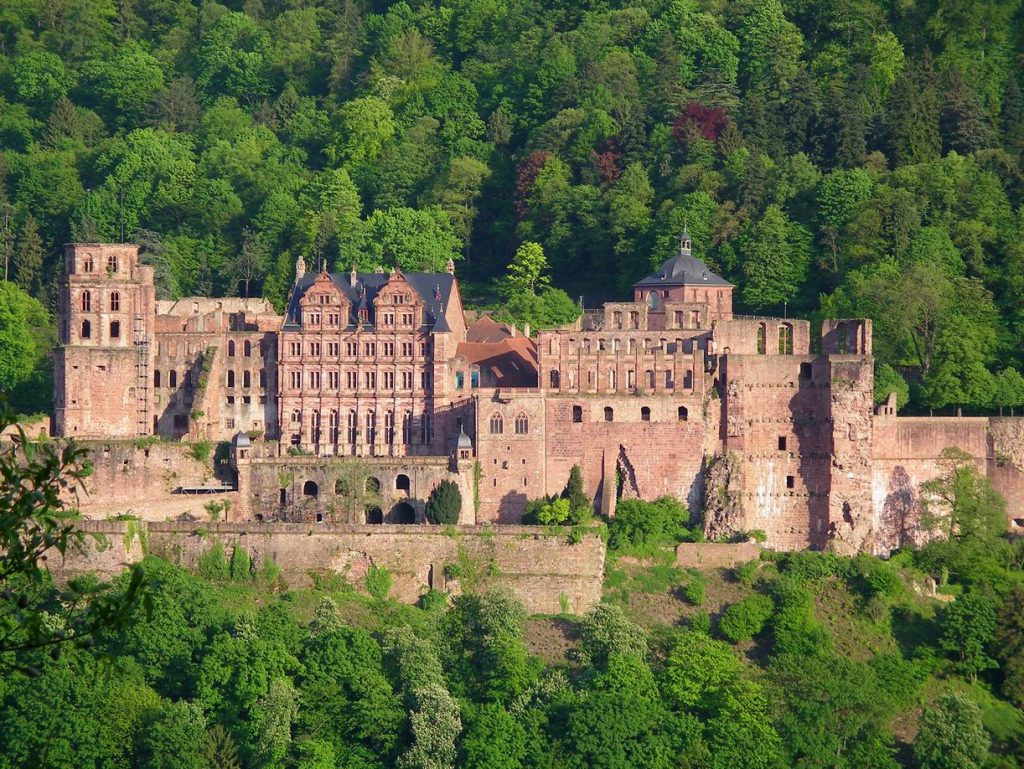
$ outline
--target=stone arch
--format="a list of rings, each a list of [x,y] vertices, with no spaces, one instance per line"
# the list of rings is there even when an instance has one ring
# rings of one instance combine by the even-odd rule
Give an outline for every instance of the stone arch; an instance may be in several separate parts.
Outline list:
[[[614,421],[614,409],[607,405],[604,409],[604,419],[606,422],[610,422]]]
[[[392,508],[390,516],[393,523],[403,525],[416,524],[416,513],[414,507],[407,502],[400,502]]]
[[[236,348],[234,340],[229,340],[227,347],[227,353],[228,357],[235,357],[236,352]]]
[[[365,479],[364,489],[366,493],[379,494],[381,490],[381,481],[376,477],[370,476]]]
[[[645,406],[641,408],[641,421],[647,422],[651,422],[651,408]]]
[[[572,421],[575,423],[581,423],[583,420],[583,416],[582,407],[578,405],[574,405],[572,408]]]
[[[303,496],[314,498],[317,498],[319,492],[318,485],[312,480],[308,480],[304,482],[302,490]]]
[[[378,506],[370,506],[366,508],[365,515],[365,520],[366,524],[375,525],[383,524],[383,512]]]
[[[411,490],[411,481],[408,475],[401,473],[395,477],[395,491],[404,491],[407,495]]]

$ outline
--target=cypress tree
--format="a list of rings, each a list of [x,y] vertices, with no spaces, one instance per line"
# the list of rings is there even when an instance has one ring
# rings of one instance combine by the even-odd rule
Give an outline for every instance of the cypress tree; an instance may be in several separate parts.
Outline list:
[[[426,504],[425,513],[430,522],[436,524],[454,524],[458,523],[462,502],[461,494],[457,485],[449,480],[444,480],[431,491]]]
[[[43,243],[36,220],[29,214],[22,224],[14,256],[14,280],[23,290],[32,295],[38,297],[44,256]]]

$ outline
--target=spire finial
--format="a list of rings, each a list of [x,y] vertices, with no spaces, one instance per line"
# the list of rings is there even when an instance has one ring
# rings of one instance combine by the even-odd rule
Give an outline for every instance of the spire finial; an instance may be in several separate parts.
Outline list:
[[[686,222],[684,219],[684,227],[680,236],[679,247],[679,254],[687,256],[691,254],[691,241]]]
[[[304,259],[300,253],[296,260],[295,268],[296,278],[296,283],[304,276],[306,267]]]
[[[355,263],[353,262],[350,273],[350,285],[355,288],[358,278]]]
[[[455,264],[453,259],[449,258],[447,262],[446,269],[447,274],[455,275]]]

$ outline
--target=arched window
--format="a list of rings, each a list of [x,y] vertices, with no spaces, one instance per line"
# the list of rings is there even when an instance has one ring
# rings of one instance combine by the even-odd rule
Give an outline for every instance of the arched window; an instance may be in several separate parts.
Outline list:
[[[383,523],[383,512],[379,507],[371,506],[366,509],[366,524],[378,525]]]
[[[608,373],[608,388],[614,390],[616,387],[616,372],[615,368],[609,368]]]
[[[403,413],[402,422],[402,442],[406,445],[411,445],[413,441],[412,411],[407,411]]]
[[[243,385],[244,388],[248,388],[251,387],[251,371],[245,370],[242,375]]]
[[[523,413],[521,413],[515,417],[514,425],[515,433],[521,435],[527,434],[529,430],[529,421],[527,415]]]
[[[332,444],[337,444],[339,439],[339,416],[338,411],[332,409],[329,414],[329,442]]]
[[[793,351],[792,326],[788,323],[780,326],[778,343],[779,347],[779,354],[791,355]]]
[[[84,272],[89,273],[94,272],[95,266],[94,260],[92,254],[87,254],[84,260],[83,264]]]
[[[577,405],[572,406],[572,421],[575,423],[582,423],[582,407]]]
[[[503,417],[499,414],[493,414],[490,419],[489,424],[491,434],[503,434]]]
[[[409,476],[404,474],[397,474],[395,481],[395,490],[400,491],[409,492],[411,488],[411,482]]]
[[[243,342],[243,353],[244,357],[251,357],[252,352],[252,348],[251,343],[248,339]]]
[[[679,406],[677,413],[679,421],[688,421],[688,409],[684,406]]]
[[[394,415],[392,411],[389,410],[385,412],[384,419],[384,427],[385,431],[384,442],[389,445],[393,444],[395,436]]]
[[[173,388],[177,388],[177,373],[174,369],[169,372],[169,387]]]
[[[655,372],[652,370],[647,370],[645,373],[645,378],[646,382],[645,385],[648,390],[654,390],[656,385],[656,381]]]
[[[366,413],[366,435],[367,443],[371,444],[375,443],[376,437],[376,416],[375,411],[371,410]]]
[[[358,427],[358,423],[357,414],[355,410],[350,409],[347,418],[347,439],[349,443],[353,444],[357,441]]]
[[[320,431],[321,423],[319,410],[314,409],[311,414],[311,420],[310,424],[311,430],[311,439],[313,443],[320,443]]]
[[[556,370],[550,370],[550,388],[559,388],[559,372]]]
[[[301,423],[301,410],[295,409],[291,412],[290,419],[290,423],[293,425],[297,425]]]
[[[115,291],[111,292],[110,299],[110,311],[120,311],[120,301],[119,292]]]
[[[110,255],[107,260],[107,272],[118,272],[118,261],[116,256]]]
[[[761,355],[766,354],[766,327],[764,323],[760,323],[757,328],[756,347],[757,354]]]
[[[693,372],[691,369],[687,369],[684,375],[683,385],[684,389],[692,389],[694,385],[693,380]]]
[[[161,374],[160,370],[154,370],[154,387],[158,389],[161,385]]]
[[[407,525],[415,523],[415,510],[410,504],[403,502],[395,506],[391,513],[391,518],[393,523]]]
[[[801,362],[799,368],[799,379],[807,380],[812,378],[812,367],[811,363],[807,362]]]
[[[614,412],[612,407],[604,407],[604,420],[607,422],[612,422],[614,419]]]
[[[371,476],[366,478],[364,485],[364,492],[370,494],[379,494],[381,490],[381,485],[378,478]]]
[[[88,291],[83,291],[81,295],[81,310],[84,312],[91,312],[91,293]]]
[[[228,357],[235,357],[236,350],[235,348],[235,344],[234,340],[228,340],[228,348],[227,353]]]
[[[641,408],[641,420],[645,422],[650,422],[651,418],[651,412],[650,408],[645,406]]]
[[[91,338],[91,324],[89,320],[83,320],[81,328],[81,338],[86,339]]]
[[[316,498],[318,495],[318,486],[313,480],[306,480],[303,485],[303,495],[309,497]]]
[[[120,338],[120,321],[112,321],[110,325],[110,338]]]
[[[232,369],[227,372],[227,387],[231,388],[235,387],[235,373]]]

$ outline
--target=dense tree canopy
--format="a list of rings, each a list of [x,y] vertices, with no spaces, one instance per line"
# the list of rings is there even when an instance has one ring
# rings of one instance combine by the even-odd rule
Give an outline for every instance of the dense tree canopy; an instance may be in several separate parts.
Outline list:
[[[873,317],[887,385],[915,408],[1017,408],[1024,398],[1016,373],[1024,368],[1024,268],[1021,166],[1024,138],[1021,2],[891,3],[868,0],[827,4],[734,0],[705,6],[681,0],[573,4],[444,0],[438,3],[339,0],[313,7],[277,2],[25,2],[6,4],[0,18],[0,225],[6,276],[54,311],[60,244],[72,238],[140,240],[157,269],[161,295],[244,293],[284,301],[297,254],[338,267],[441,269],[454,258],[471,303],[499,306],[510,320],[546,326],[573,318],[579,296],[588,306],[618,296],[669,254],[686,222],[699,256],[738,285],[741,311]]]

